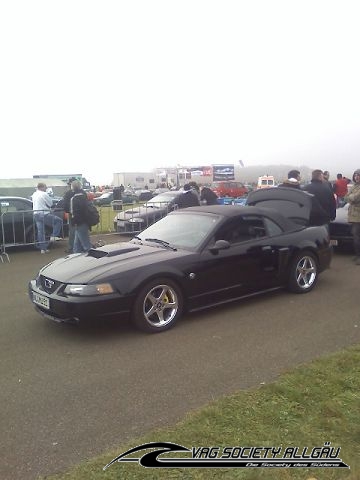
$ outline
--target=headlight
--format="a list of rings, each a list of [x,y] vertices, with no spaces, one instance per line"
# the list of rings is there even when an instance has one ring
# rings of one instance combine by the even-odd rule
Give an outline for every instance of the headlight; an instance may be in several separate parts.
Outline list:
[[[103,295],[110,294],[115,292],[111,284],[107,283],[102,284],[84,285],[67,285],[64,290],[64,293],[68,295],[79,296],[86,296]]]
[[[128,220],[130,224],[131,223],[143,223],[145,220],[144,219],[139,217],[134,217],[136,218],[132,218]]]

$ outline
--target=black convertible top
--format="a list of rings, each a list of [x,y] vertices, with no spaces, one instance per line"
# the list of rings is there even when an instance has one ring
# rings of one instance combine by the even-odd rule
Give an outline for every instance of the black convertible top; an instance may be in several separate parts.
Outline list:
[[[213,205],[207,206],[201,206],[191,207],[174,211],[169,215],[190,213],[209,214],[217,215],[228,218],[239,216],[259,215],[268,217],[276,223],[285,231],[290,231],[297,230],[304,227],[285,217],[283,215],[273,208],[248,206],[226,205]]]

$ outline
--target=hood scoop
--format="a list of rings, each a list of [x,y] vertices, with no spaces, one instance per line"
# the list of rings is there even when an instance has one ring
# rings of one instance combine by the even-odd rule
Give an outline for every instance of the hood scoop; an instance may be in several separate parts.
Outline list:
[[[120,248],[108,251],[103,250],[99,249],[90,249],[87,254],[87,256],[95,258],[112,257],[123,254],[139,250],[140,247],[136,246],[130,246],[132,247]]]

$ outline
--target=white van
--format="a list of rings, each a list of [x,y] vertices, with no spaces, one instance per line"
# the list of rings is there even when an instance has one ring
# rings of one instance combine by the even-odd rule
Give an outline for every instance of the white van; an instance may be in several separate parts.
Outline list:
[[[258,177],[258,180],[257,189],[268,188],[275,187],[275,181],[273,176],[265,175],[266,176],[262,176]]]

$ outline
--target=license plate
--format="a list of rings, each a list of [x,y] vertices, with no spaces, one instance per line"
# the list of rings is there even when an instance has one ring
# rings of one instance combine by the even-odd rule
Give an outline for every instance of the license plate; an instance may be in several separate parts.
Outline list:
[[[338,240],[331,239],[330,241],[330,245],[334,246],[338,246]]]
[[[124,227],[126,222],[124,221],[118,221],[118,226],[120,227]]]
[[[38,305],[46,309],[50,309],[50,303],[49,298],[37,293],[33,292],[33,302]]]

